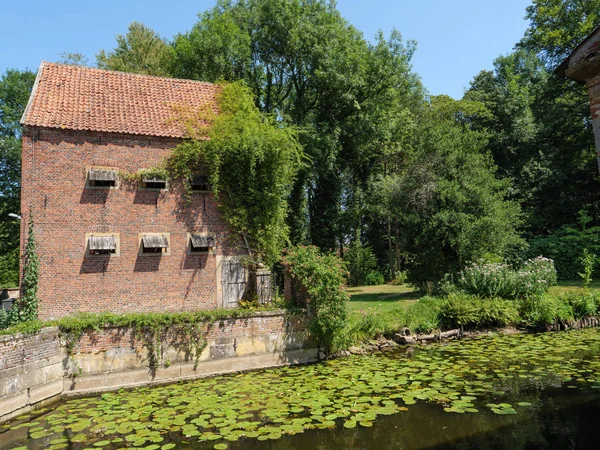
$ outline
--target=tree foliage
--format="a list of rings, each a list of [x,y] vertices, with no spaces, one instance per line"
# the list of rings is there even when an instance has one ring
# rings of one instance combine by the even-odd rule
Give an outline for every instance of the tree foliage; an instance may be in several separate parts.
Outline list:
[[[275,116],[261,113],[255,105],[252,92],[243,82],[224,84],[218,98],[218,115],[202,113],[200,121],[192,125],[196,138],[178,146],[168,161],[168,168],[173,176],[185,180],[194,174],[207,170],[213,190],[219,201],[220,207],[228,224],[245,238],[255,261],[270,264],[277,260],[288,240],[288,227],[285,222],[288,211],[287,200],[295,177],[302,163],[302,153],[295,128],[283,125]]]
[[[346,335],[345,331],[348,321],[347,305],[349,297],[344,288],[347,274],[341,259],[333,253],[322,253],[316,246],[296,246],[287,249],[282,261],[287,273],[304,287],[308,295],[308,304],[311,336],[316,340],[316,344],[328,354],[340,348],[345,342]]]
[[[517,228],[520,222],[519,204],[506,200],[508,183],[495,177],[495,168],[491,158],[485,149],[486,139],[484,134],[471,130],[459,120],[464,116],[463,103],[454,101],[446,97],[432,98],[432,103],[424,113],[413,143],[413,147],[402,170],[383,179],[381,189],[385,194],[386,214],[397,217],[400,223],[402,247],[407,254],[406,264],[410,271],[410,278],[417,283],[438,280],[446,273],[457,271],[469,262],[493,256],[502,257],[509,247],[519,242]]]
[[[291,212],[289,222],[293,242],[312,242],[323,248],[342,246],[347,238],[354,235],[365,206],[354,200],[362,185],[368,182],[373,170],[379,170],[383,156],[398,151],[399,142],[410,130],[410,105],[420,100],[421,86],[409,63],[415,47],[413,42],[404,43],[399,33],[394,30],[387,40],[381,32],[373,43],[367,42],[359,31],[342,18],[334,3],[321,0],[254,0],[250,1],[219,1],[215,7],[202,14],[190,32],[176,36],[174,43],[175,55],[174,72],[177,76],[208,81],[244,79],[255,95],[256,104],[262,111],[279,115],[302,129],[299,141],[313,162],[300,172],[290,198]]]
[[[9,70],[0,78],[0,171],[1,175],[0,180],[0,287],[9,286],[17,286],[19,278],[19,240],[20,226],[18,221],[8,216],[9,212],[18,214],[20,210],[21,156],[21,127],[19,122],[27,103],[35,78],[35,74],[29,71]]]
[[[600,0],[533,0],[531,5],[526,9],[526,18],[530,23],[519,46],[539,55],[549,67],[555,67],[563,61],[579,43],[595,29],[600,23]]]
[[[128,28],[128,32],[124,35],[116,35],[117,45],[115,49],[110,51],[101,50],[96,56],[96,63],[99,68],[159,76],[169,76],[172,57],[172,47],[165,42],[156,32],[139,22],[133,21]]]

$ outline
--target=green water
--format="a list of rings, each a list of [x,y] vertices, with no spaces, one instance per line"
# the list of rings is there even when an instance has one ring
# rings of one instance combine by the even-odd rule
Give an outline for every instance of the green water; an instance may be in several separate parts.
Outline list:
[[[96,398],[71,400],[15,420],[0,427],[0,449],[24,448],[77,449],[115,449],[129,447],[151,450],[175,448],[205,449],[220,448],[320,449],[333,448],[413,449],[438,448],[600,448],[600,330],[589,329],[564,333],[489,337],[420,348],[407,352],[396,352],[347,358],[308,366],[281,368],[109,394]]]

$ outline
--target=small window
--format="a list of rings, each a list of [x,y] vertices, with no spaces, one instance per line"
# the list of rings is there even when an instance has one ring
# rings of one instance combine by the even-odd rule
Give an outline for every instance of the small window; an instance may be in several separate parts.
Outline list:
[[[158,189],[156,190],[166,189],[167,185],[166,179],[162,179],[154,177],[152,178],[146,178],[142,180],[142,188],[147,189]]]
[[[141,253],[146,254],[168,254],[169,246],[169,240],[167,234],[147,234],[142,236],[141,241]]]
[[[117,174],[115,170],[103,169],[90,169],[88,172],[88,187],[97,188],[107,188],[116,187]]]
[[[215,240],[214,236],[204,235],[190,235],[189,241],[190,243],[189,249],[190,253],[207,253],[213,250],[215,246]]]
[[[196,175],[191,178],[190,183],[192,191],[211,191],[211,186],[209,181],[209,177],[206,175]]]
[[[118,246],[118,238],[114,235],[92,235],[94,234],[88,236],[88,251],[89,255],[113,255],[117,254]]]

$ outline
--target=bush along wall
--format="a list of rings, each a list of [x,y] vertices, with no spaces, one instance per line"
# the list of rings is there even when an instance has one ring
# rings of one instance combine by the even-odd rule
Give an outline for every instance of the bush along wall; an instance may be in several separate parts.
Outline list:
[[[307,304],[309,315],[309,327],[312,337],[320,348],[328,355],[345,345],[345,330],[348,319],[347,305],[349,296],[345,289],[347,274],[342,261],[338,256],[332,253],[323,253],[315,246],[297,246],[288,249],[283,257],[282,262],[288,275],[297,281],[306,290]]]

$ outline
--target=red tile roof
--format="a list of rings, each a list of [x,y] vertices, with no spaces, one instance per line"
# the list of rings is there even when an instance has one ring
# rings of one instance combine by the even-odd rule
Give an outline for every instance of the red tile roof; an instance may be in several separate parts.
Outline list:
[[[51,63],[42,61],[30,99],[21,121],[22,125],[79,130],[87,130],[153,136],[159,136],[181,138],[186,137],[185,127],[176,120],[181,111],[196,111],[206,105],[215,103],[215,96],[220,88],[214,84],[189,80],[158,77]]]

